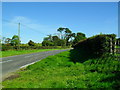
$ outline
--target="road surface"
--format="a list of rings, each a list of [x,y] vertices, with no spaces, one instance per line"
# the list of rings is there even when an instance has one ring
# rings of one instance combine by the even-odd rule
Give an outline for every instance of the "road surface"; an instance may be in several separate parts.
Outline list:
[[[7,57],[2,58],[2,62],[0,62],[0,65],[2,65],[2,77],[3,77],[9,73],[13,72],[17,70],[18,70],[18,69],[31,64],[41,60],[42,59],[48,57],[46,56],[54,55],[61,52],[68,50],[68,49],[64,50],[58,50],[48,51],[35,53],[29,54],[19,55]]]

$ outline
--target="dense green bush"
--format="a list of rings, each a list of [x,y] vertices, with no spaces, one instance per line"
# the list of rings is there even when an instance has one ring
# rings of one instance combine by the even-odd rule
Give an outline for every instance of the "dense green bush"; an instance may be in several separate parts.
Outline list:
[[[116,35],[114,34],[103,34],[101,35],[97,35],[86,39],[81,41],[73,46],[75,50],[76,49],[80,51],[81,52],[82,52],[83,55],[89,56],[93,55],[91,56],[100,56],[111,51],[110,50],[111,48],[113,53],[114,52],[115,40]],[[112,46],[112,47],[109,46],[113,45]],[[111,43],[112,41],[112,45]]]
[[[71,48],[67,46],[12,46],[2,45],[1,51],[2,49],[2,51],[11,50],[24,50],[37,49],[61,49],[64,48],[62,49],[67,48]]]

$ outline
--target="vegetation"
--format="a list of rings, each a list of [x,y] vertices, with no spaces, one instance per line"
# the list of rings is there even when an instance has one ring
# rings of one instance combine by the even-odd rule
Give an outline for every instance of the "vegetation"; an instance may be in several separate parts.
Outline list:
[[[21,43],[20,42],[19,36],[15,35],[14,35],[11,40],[11,45],[13,46],[17,46]]]
[[[1,41],[2,41],[1,45],[2,44],[0,47],[2,47],[2,51],[9,50],[21,50],[32,49],[36,49],[45,48],[46,47],[46,49],[48,49],[48,47],[47,47],[45,46],[48,46],[52,46],[54,49],[54,46],[59,46],[64,47],[68,46],[69,47],[73,45],[71,44],[74,44],[79,43],[77,42],[86,38],[85,34],[80,32],[76,33],[72,33],[72,31],[68,28],[63,28],[61,27],[56,30],[61,34],[55,35],[51,35],[51,34],[44,38],[42,43],[40,44],[41,43],[35,43],[35,42],[31,40],[30,39],[28,43],[24,44],[22,44],[18,35],[15,35],[11,38],[9,38],[3,37],[2,40],[0,40]],[[41,45],[44,46],[44,47],[41,47]],[[51,49],[51,47],[49,48],[50,49]]]
[[[72,35],[76,38],[73,40],[73,45],[74,45],[81,41],[82,40],[86,39],[86,38],[85,34],[78,32],[79,33]]]
[[[86,39],[81,41],[78,43],[74,45],[73,46],[73,47],[81,52],[80,54],[83,56],[87,55],[88,57],[88,54],[91,58],[93,56],[97,56],[97,57],[105,54],[106,53],[114,53],[115,45],[115,39],[116,35],[114,34],[103,34],[101,35],[97,35]]]
[[[29,46],[35,46],[35,44],[31,39],[28,43]]]
[[[120,71],[120,65],[118,59],[110,55],[108,56],[98,58],[90,59],[85,60],[85,59],[78,56],[76,56],[72,55],[77,53],[77,51],[76,50],[72,50],[70,51],[66,51],[56,55],[47,57],[47,58],[32,65],[31,65],[24,69],[21,69],[21,71],[16,73],[16,74],[11,77],[9,77],[2,83],[5,89],[6,88],[99,88],[118,89],[120,86],[120,77],[119,79]],[[74,57],[78,59],[82,62],[78,62],[74,63],[73,61]],[[15,78],[17,77],[13,77],[17,75],[19,77]]]
[[[47,51],[56,50],[60,50],[58,49],[33,49],[31,50],[20,50],[16,51],[16,50],[2,51],[2,56],[0,56],[0,58],[3,57],[12,56],[16,55],[27,54],[40,52]]]
[[[120,38],[117,38],[117,42],[116,45],[119,46],[120,46]]]
[[[51,34],[44,38],[42,44],[38,43],[36,43],[31,40],[26,44],[21,44],[18,36],[16,35],[13,36],[12,39],[8,38],[3,38],[2,41],[2,50],[3,57],[9,56],[16,55],[31,53],[45,51],[54,50],[63,48],[74,47],[74,49],[69,51],[66,51],[56,55],[47,57],[47,58],[34,64],[22,69],[19,71],[15,73],[15,75],[9,77],[2,83],[5,88],[103,88],[118,89],[120,86],[120,77],[119,79],[120,71],[120,63],[119,54],[114,54],[115,48],[119,48],[120,44],[120,38],[116,39],[116,35],[114,34],[104,34],[100,33],[100,35],[96,35],[92,37],[88,38],[87,39],[85,34],[80,32],[74,33],[68,28],[65,28],[61,27],[56,30],[60,33],[57,35],[51,35]]]
[[[18,51],[19,50],[27,50],[40,49],[60,49],[71,48],[68,46],[8,46],[4,45],[4,47],[3,45],[1,50],[3,51],[14,50]]]
[[[51,34],[49,35],[47,36],[49,37],[45,37],[42,43],[43,46],[72,46],[70,45],[75,44],[84,39],[86,39],[86,37],[84,33],[78,32],[77,34],[73,33],[72,32],[69,28],[63,28],[61,27],[56,30],[59,32],[60,32],[60,34],[52,36]]]

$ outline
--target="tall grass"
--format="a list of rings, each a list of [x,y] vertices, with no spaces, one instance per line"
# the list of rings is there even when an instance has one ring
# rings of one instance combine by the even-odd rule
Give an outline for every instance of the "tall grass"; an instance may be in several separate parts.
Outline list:
[[[17,75],[18,73],[20,77],[12,79],[13,80],[9,79],[7,80],[2,83],[5,88],[111,88],[118,89],[120,86],[120,81],[119,77],[120,73],[120,63],[117,58],[116,58],[112,56],[107,56],[99,58],[83,60],[82,62],[78,62],[74,63],[71,59],[75,59],[73,58],[71,58],[71,51],[66,51],[59,54],[52,56],[50,56],[43,60],[27,67],[26,69],[22,69],[22,70],[16,73]],[[80,58],[77,55],[76,58],[78,58],[80,60],[84,59],[85,58]],[[75,51],[74,52],[75,54]]]

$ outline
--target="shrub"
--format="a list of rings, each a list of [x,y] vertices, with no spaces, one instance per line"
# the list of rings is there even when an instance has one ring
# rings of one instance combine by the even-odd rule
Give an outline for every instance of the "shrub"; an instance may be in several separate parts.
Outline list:
[[[11,50],[24,50],[37,49],[58,49],[69,48],[71,47],[65,46],[19,46],[21,47],[17,46],[12,46],[2,45],[1,51],[2,49],[2,51]],[[1,46],[0,45],[0,47],[1,47]]]
[[[73,46],[74,48],[75,49],[76,49],[82,52],[84,54],[82,55],[92,56],[90,55],[95,56],[100,56],[111,51],[110,50],[111,48],[114,53],[115,39],[116,35],[114,34],[103,34],[101,35],[97,35],[86,39],[81,41]],[[110,49],[111,44],[110,40],[111,41],[110,39],[112,39],[112,46]]]

